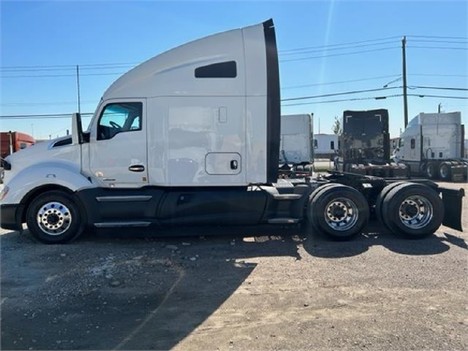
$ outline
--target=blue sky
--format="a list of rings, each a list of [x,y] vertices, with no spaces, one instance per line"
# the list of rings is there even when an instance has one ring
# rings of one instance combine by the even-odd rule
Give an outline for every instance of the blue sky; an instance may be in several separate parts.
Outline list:
[[[344,110],[389,109],[391,134],[396,137],[403,126],[402,97],[390,97],[402,94],[401,83],[402,65],[401,38],[407,35],[407,66],[409,94],[460,97],[468,97],[467,90],[451,90],[439,88],[468,88],[468,1],[379,1],[370,1],[64,1],[2,1],[0,5],[1,39],[1,87],[0,116],[16,115],[71,114],[77,110],[76,64],[80,66],[81,112],[93,112],[104,90],[121,74],[135,65],[170,48],[213,33],[258,23],[270,18],[275,21],[280,62],[281,95],[283,99],[330,94],[332,96],[283,102],[282,113],[314,113],[314,132],[331,133],[335,116],[341,116]],[[10,119],[0,118],[0,130],[17,130],[32,134],[38,139],[64,135],[71,125],[68,118],[40,119]],[[408,102],[410,119],[420,112],[436,112],[440,103],[442,111],[461,111],[465,125],[467,120],[468,99],[410,96]],[[335,94],[378,89],[391,81],[390,89],[343,95]],[[376,100],[377,96],[388,98]],[[415,88],[435,87],[440,89]]]

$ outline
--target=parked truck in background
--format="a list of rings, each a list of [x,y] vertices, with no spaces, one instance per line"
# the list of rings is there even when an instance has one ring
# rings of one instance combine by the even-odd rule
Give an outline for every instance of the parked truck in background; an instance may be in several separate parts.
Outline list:
[[[403,164],[398,164],[390,160],[389,113],[387,109],[375,109],[377,110],[357,111],[344,111],[342,123],[342,131],[339,137],[339,153],[335,161],[335,167],[339,171],[390,178],[406,178],[408,175],[408,168]]]
[[[16,152],[29,146],[32,146],[36,142],[34,138],[28,134],[15,131],[15,132],[10,131],[8,132],[0,132],[0,150],[1,154],[0,157],[3,159],[14,152]]]
[[[26,148],[35,144],[35,139],[31,136],[25,133],[8,131],[10,132],[0,132],[0,174],[3,174],[4,163],[4,159],[11,154],[18,151]]]
[[[445,181],[463,181],[467,179],[468,167],[468,161],[463,159],[464,151],[464,126],[461,122],[461,112],[452,112],[450,113],[421,113],[412,119],[397,141],[397,146],[393,153],[393,157],[395,161],[408,167],[412,175],[419,176],[424,176],[431,179],[439,179]]]
[[[389,182],[381,178],[352,174],[334,173],[327,177],[278,180],[281,122],[279,72],[275,33],[272,19],[263,23],[210,36],[178,47],[154,57],[131,70],[115,81],[103,95],[87,130],[82,132],[81,114],[74,114],[72,121],[72,135],[38,144],[7,157],[5,168],[5,185],[0,194],[1,208],[1,227],[20,231],[24,222],[35,238],[46,243],[64,243],[76,238],[87,228],[175,228],[178,235],[186,233],[184,227],[202,226],[209,232],[223,233],[222,228],[231,227],[256,231],[291,226],[320,231],[336,239],[348,239],[362,232],[372,212],[393,232],[417,238],[432,234],[442,223],[461,231],[461,207],[463,191],[443,188],[432,182]]]
[[[279,163],[280,163],[279,173],[280,177],[289,178],[311,176],[313,171],[314,153],[314,149],[312,144],[313,140],[313,114],[296,114],[294,115],[281,115],[281,126]]]
[[[314,134],[313,138],[314,154],[315,158],[320,159],[334,160],[334,158],[337,154],[339,149],[338,134],[326,134],[320,133],[318,134]]]

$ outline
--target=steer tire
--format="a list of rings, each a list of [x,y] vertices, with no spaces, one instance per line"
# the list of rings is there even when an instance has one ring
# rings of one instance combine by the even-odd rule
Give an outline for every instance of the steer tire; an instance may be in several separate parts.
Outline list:
[[[411,183],[404,183],[392,189],[385,197],[382,204],[382,213],[385,214],[385,222],[387,226],[394,234],[401,235],[411,239],[419,239],[433,234],[440,226],[444,217],[444,208],[443,203],[436,191],[423,184]]]
[[[38,240],[47,244],[60,244],[69,242],[77,238],[83,232],[85,224],[80,208],[72,196],[62,191],[53,190],[43,193],[37,196],[30,204],[27,209],[26,216],[26,223],[31,234]]]

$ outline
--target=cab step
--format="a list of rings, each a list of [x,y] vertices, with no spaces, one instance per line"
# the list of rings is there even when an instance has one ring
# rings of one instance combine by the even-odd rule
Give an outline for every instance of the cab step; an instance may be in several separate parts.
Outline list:
[[[94,223],[95,228],[113,228],[118,227],[122,228],[122,227],[126,228],[133,227],[146,227],[150,226],[151,222],[143,221],[118,221],[114,222],[108,222]]]
[[[268,219],[268,223],[271,224],[298,224],[300,221],[300,219],[296,218],[270,218],[272,219]]]
[[[280,193],[276,194],[272,194],[272,195],[275,200],[282,201],[291,201],[300,199],[302,196],[302,194],[283,194]]]

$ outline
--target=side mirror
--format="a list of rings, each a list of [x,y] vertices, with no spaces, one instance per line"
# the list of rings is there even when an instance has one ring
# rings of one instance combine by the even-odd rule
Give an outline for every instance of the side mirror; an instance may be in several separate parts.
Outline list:
[[[72,143],[75,144],[83,144],[84,140],[84,136],[83,134],[82,127],[81,114],[79,113],[74,113],[72,117]]]

